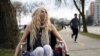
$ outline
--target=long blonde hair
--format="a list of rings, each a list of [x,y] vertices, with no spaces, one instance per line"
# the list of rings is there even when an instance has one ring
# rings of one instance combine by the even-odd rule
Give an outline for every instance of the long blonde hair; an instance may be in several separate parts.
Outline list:
[[[34,44],[36,37],[37,39],[36,35],[39,30],[41,26],[41,21],[40,16],[41,10],[45,10],[47,12],[47,10],[45,8],[41,7],[39,9],[38,7],[34,13],[33,13],[32,17],[32,21],[30,27],[31,31],[30,29],[31,35],[30,34],[31,38],[30,42],[31,40],[31,46]],[[44,30],[42,30],[42,36],[41,37],[42,45],[47,44],[49,44],[49,40],[48,35],[49,26],[51,25],[50,19],[48,17],[48,12],[45,17],[44,20],[44,26],[43,24]]]

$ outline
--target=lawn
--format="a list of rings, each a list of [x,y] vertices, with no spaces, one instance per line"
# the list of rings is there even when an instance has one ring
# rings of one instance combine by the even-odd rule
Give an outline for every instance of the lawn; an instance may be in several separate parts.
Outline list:
[[[92,33],[87,33],[81,32],[80,34],[93,38],[98,39],[100,39],[100,35]]]
[[[10,50],[4,49],[0,49],[0,56],[14,56],[14,50]]]

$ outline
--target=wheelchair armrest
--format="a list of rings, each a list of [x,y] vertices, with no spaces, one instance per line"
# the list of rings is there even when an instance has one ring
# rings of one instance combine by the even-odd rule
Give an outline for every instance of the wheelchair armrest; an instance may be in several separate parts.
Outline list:
[[[63,43],[63,41],[61,41],[57,40],[58,43]]]
[[[62,41],[57,40],[57,44],[56,45],[63,48],[64,46],[64,42]]]
[[[25,42],[19,44],[24,45],[27,43]]]
[[[20,47],[21,49],[28,43],[25,42],[21,43],[20,42]]]

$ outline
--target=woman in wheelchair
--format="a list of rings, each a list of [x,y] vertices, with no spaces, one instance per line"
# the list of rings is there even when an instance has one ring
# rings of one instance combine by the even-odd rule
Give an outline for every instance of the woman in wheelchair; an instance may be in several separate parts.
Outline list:
[[[49,43],[50,41],[49,42],[50,36],[48,33],[51,32],[55,35],[58,40],[63,42],[64,43],[65,53],[69,52],[68,51],[67,46],[64,40],[58,32],[53,24],[51,24],[50,19],[48,17],[48,13],[46,9],[42,7],[40,7],[36,9],[32,16],[32,20],[31,24],[27,26],[22,37],[19,42],[16,48],[15,52],[15,56],[18,56],[19,55],[21,43],[25,42],[25,41],[27,37],[26,37],[30,32],[30,48],[31,46],[30,56],[53,56],[53,52],[51,47]]]

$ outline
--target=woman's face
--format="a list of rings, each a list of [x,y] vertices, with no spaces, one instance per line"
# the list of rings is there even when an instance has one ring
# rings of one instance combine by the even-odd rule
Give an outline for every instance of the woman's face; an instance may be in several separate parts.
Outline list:
[[[48,12],[44,9],[43,8],[40,12],[40,17],[41,21],[44,21],[45,17],[47,13]]]

